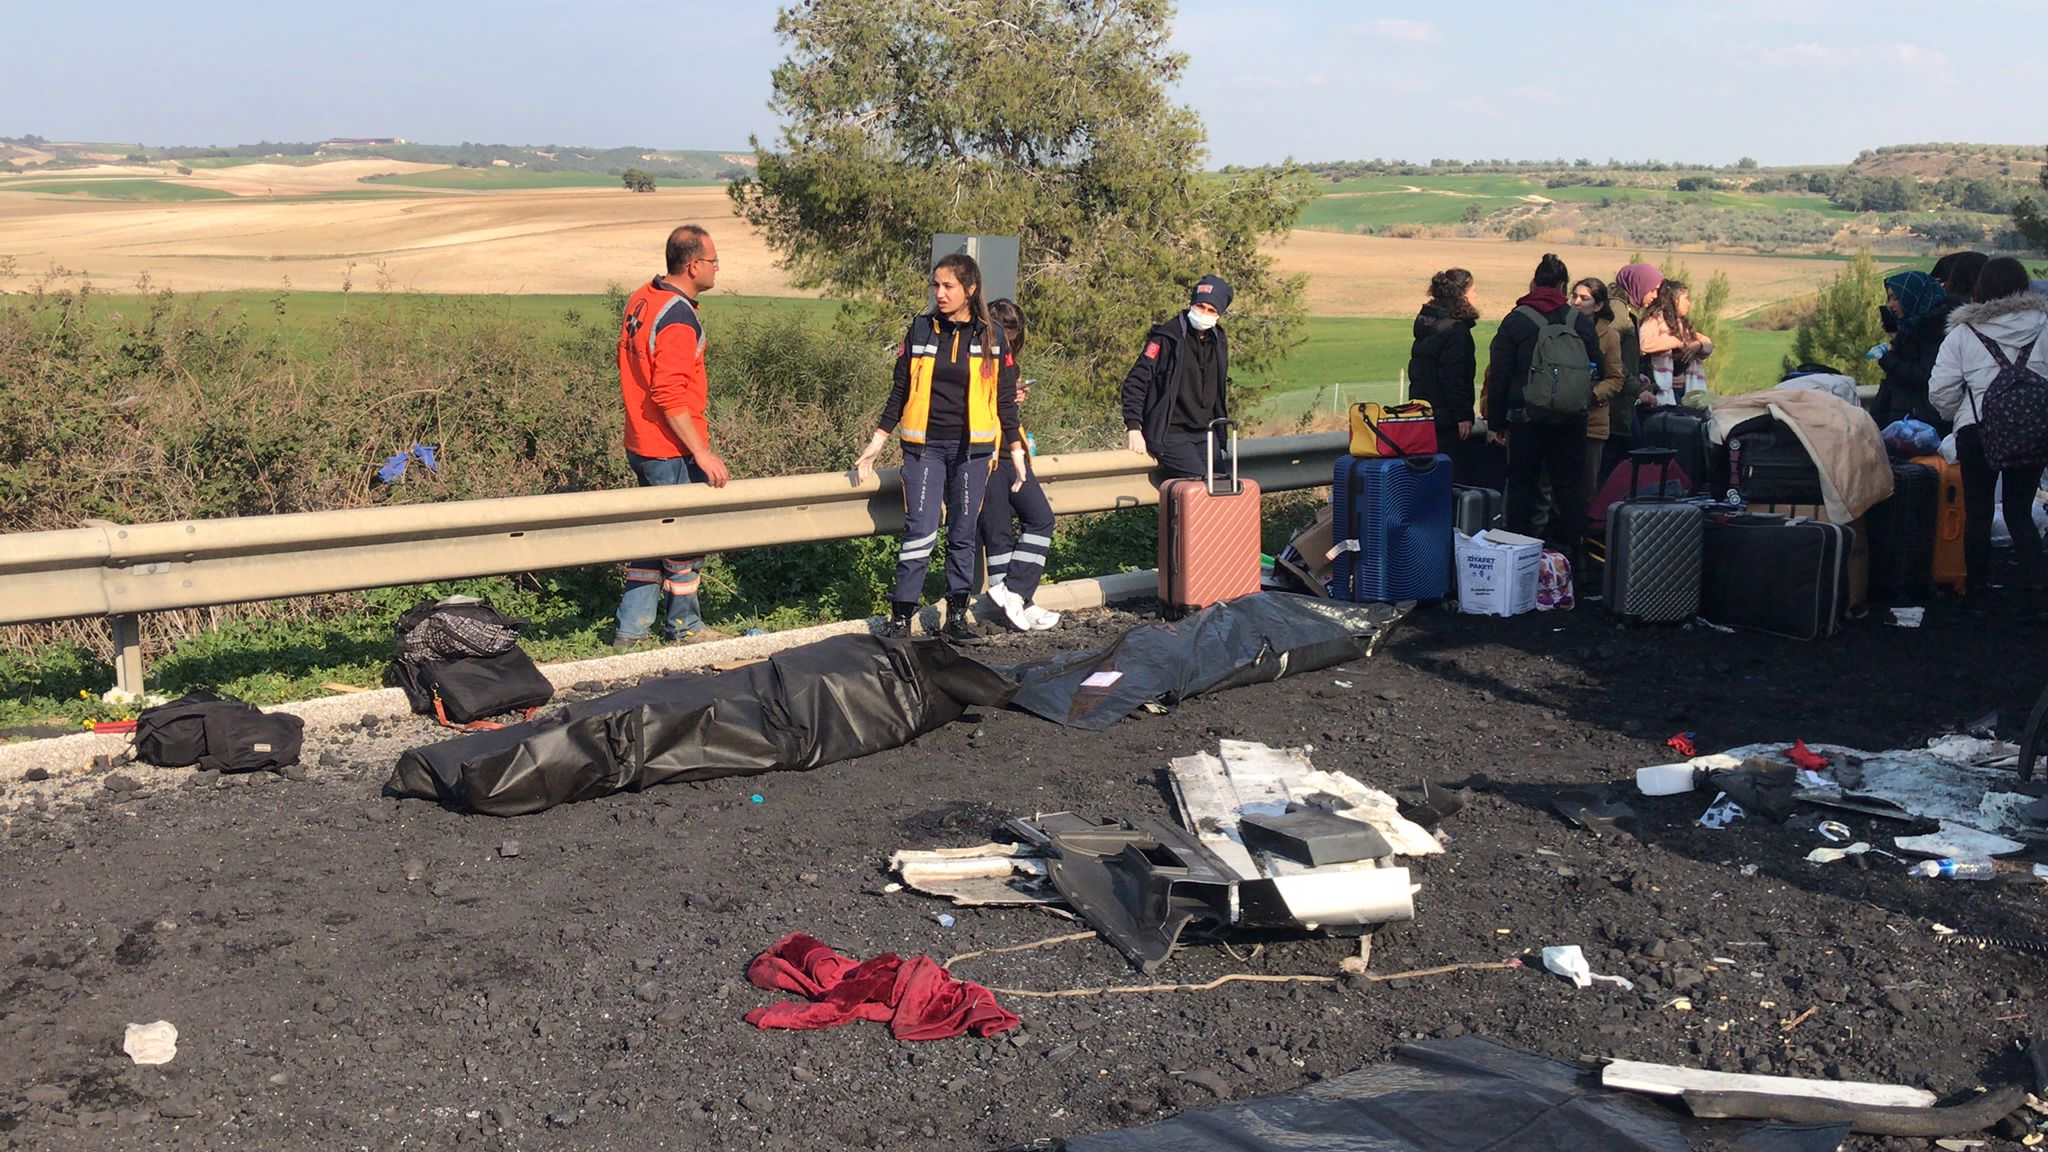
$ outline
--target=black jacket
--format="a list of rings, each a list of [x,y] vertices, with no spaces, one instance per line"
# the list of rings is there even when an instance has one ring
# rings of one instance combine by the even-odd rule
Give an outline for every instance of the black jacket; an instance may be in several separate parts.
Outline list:
[[[1872,411],[1881,426],[1909,416],[1929,424],[1945,435],[1951,423],[1941,417],[1929,400],[1929,382],[1939,350],[1947,334],[1948,316],[1960,303],[1951,297],[1913,321],[1902,325],[1878,363],[1883,375]]]
[[[1553,323],[1570,313],[1586,350],[1595,380],[1599,379],[1601,358],[1597,328],[1593,320],[1574,312],[1568,302],[1547,310],[1526,295],[1501,322],[1489,348],[1486,393],[1486,419],[1490,428],[1505,430],[1513,423],[1532,420],[1550,423],[1566,423],[1585,420],[1584,414],[1569,416],[1527,409],[1523,399],[1540,327],[1518,308],[1525,303],[1536,308]],[[1518,418],[1509,416],[1512,411],[1525,414]],[[1562,300],[1561,294],[1552,294],[1555,299]]]
[[[1142,431],[1154,456],[1164,442],[1173,415],[1175,394],[1180,383],[1179,354],[1184,342],[1193,337],[1183,312],[1149,330],[1145,344],[1121,389],[1124,427]],[[1219,394],[1219,417],[1228,417],[1229,362],[1227,338],[1221,323],[1210,331],[1217,344],[1217,365],[1222,384]]]
[[[1424,304],[1414,322],[1411,355],[1407,368],[1410,398],[1430,402],[1439,429],[1474,420],[1476,366],[1476,350],[1472,334],[1475,320],[1454,317],[1433,302]]]

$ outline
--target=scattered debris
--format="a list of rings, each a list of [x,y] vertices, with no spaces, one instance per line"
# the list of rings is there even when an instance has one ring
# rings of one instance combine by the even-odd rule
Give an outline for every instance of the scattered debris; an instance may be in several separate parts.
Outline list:
[[[1668,1096],[1698,1092],[1737,1093],[1826,1100],[1868,1106],[1929,1108],[1937,1102],[1933,1093],[1918,1088],[1865,1082],[1827,1081],[1764,1075],[1728,1073],[1670,1065],[1618,1059],[1607,1062],[1600,1073],[1604,1087]]]
[[[160,1020],[149,1024],[128,1024],[124,1035],[123,1050],[138,1065],[160,1065],[169,1063],[176,1057],[178,1032],[175,1026],[167,1021]]]
[[[1633,991],[1635,987],[1633,982],[1623,977],[1593,973],[1581,947],[1577,945],[1545,946],[1540,954],[1543,965],[1548,971],[1571,980],[1579,988],[1590,987],[1595,981],[1615,984],[1628,991]]]
[[[1321,1081],[1297,1092],[1191,1111],[1130,1130],[1064,1138],[1061,1145],[1070,1152],[1138,1152],[1166,1147],[1189,1152],[1225,1152],[1236,1149],[1329,1147],[1351,1135],[1350,1143],[1386,1152],[1469,1152],[1513,1146],[1567,1147],[1617,1152],[1704,1146],[1706,1130],[1683,1114],[1638,1097],[1600,1090],[1595,1076],[1575,1066],[1474,1036],[1397,1046],[1391,1062]],[[1753,1125],[1746,1129],[1715,1129],[1716,1146],[1773,1148],[1780,1152],[1832,1152],[1847,1134],[1843,1126],[1794,1127]]]

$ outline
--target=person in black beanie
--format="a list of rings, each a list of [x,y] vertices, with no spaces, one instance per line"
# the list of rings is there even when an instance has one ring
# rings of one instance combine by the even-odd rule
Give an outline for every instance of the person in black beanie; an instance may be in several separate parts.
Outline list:
[[[1210,465],[1205,458],[1210,423],[1228,417],[1228,343],[1220,322],[1234,298],[1230,284],[1214,274],[1203,277],[1193,288],[1188,309],[1153,327],[1122,387],[1122,411],[1130,450],[1148,453],[1158,461],[1165,478],[1202,478]]]

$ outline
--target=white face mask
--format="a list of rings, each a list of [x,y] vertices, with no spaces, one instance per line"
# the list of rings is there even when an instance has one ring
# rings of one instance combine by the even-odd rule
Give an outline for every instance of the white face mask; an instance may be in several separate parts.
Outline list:
[[[1206,331],[1214,327],[1219,322],[1220,316],[1192,308],[1186,314],[1189,325],[1197,331]]]

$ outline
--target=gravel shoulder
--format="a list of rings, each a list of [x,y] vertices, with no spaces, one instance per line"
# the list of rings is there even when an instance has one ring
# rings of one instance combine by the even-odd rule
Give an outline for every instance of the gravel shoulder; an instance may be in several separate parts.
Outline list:
[[[60,765],[64,788],[9,778],[0,833],[0,1148],[600,1147],[736,1149],[913,1148],[975,1150],[1142,1123],[1184,1109],[1283,1090],[1380,1060],[1406,1039],[1477,1034],[1564,1059],[1622,1056],[1728,1070],[1910,1083],[1946,1094],[2023,1075],[2018,1045],[2042,1034],[2039,957],[1938,942],[1934,922],[1988,936],[2048,938],[2040,885],[1916,881],[1888,863],[1807,865],[1813,835],[1755,820],[1712,832],[1695,823],[1707,797],[1633,798],[1644,836],[1596,836],[1562,822],[1547,805],[1555,788],[1630,777],[1678,729],[1696,730],[1702,750],[1793,737],[1874,749],[1909,745],[1998,707],[2011,739],[2048,672],[2042,626],[2030,615],[1936,605],[1917,632],[1860,622],[1825,645],[1698,631],[1619,631],[1597,612],[1493,620],[1420,610],[1369,661],[1206,697],[1090,735],[1003,710],[974,715],[903,748],[814,771],[670,786],[505,821],[379,795],[397,752],[441,735],[417,717],[388,715],[310,725],[303,777],[210,778],[188,771]],[[1376,934],[1374,973],[1519,957],[1548,944],[1583,944],[1594,970],[1630,976],[1639,990],[1575,989],[1536,966],[1385,982],[1239,985],[1198,993],[1003,1000],[1026,1024],[1000,1037],[900,1046],[875,1024],[815,1033],[757,1032],[740,1016],[775,997],[746,984],[746,961],[789,931],[805,931],[850,954],[955,955],[1074,931],[1042,910],[958,909],[886,886],[890,851],[985,841],[1007,816],[1062,810],[1131,818],[1168,815],[1165,763],[1226,738],[1311,747],[1316,764],[1395,791],[1484,772],[1495,784],[1448,824],[1449,852],[1416,863],[1417,920]],[[1107,943],[1086,941],[962,962],[958,974],[1000,988],[1050,990],[1140,982]],[[1334,975],[1355,943],[1316,937],[1186,947],[1159,976],[1194,983],[1233,972]],[[1074,614],[1057,632],[992,639],[980,651],[997,663],[1099,645],[1143,617],[1104,610]],[[164,1019],[179,1027],[179,1056],[162,1067],[134,1067],[120,1049],[124,1026]],[[1850,816],[1856,835],[1884,847],[1905,826]],[[1850,1149],[1927,1148],[1927,1141],[1854,1138]]]

